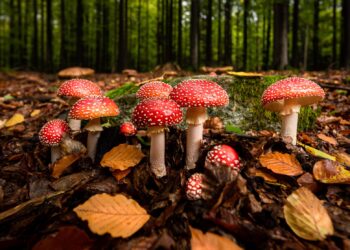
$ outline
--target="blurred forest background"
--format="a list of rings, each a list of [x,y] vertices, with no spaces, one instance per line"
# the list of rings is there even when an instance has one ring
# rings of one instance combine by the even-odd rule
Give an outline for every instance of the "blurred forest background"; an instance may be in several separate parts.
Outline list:
[[[231,65],[237,70],[261,70],[294,68],[308,70],[319,70],[343,68],[350,69],[350,0],[163,0],[0,0],[0,68],[5,69],[33,70],[51,72],[70,66],[81,66],[90,67],[101,72],[115,72],[127,68],[134,68],[140,71],[147,71],[167,62],[173,62],[186,69],[196,70],[203,65],[212,66]]]

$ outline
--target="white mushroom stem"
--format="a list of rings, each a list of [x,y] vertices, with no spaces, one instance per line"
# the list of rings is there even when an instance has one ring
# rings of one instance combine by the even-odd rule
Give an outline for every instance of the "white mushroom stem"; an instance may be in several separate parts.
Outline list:
[[[81,120],[71,119],[69,119],[68,123],[71,130],[74,131],[79,131],[81,127]]]
[[[58,146],[52,146],[51,149],[51,162],[53,163],[55,162],[60,158],[61,154],[60,147]]]
[[[87,147],[87,156],[91,158],[93,162],[95,161],[96,151],[98,140],[100,136],[100,134],[103,129],[101,125],[100,124],[100,118],[99,118],[91,120],[86,126],[85,129],[88,130]]]
[[[288,112],[281,112],[280,115],[282,120],[281,135],[283,137],[291,137],[292,139],[292,145],[296,145],[298,117],[298,116],[300,109],[300,105],[295,105],[288,109]]]
[[[203,124],[207,118],[206,107],[192,107],[187,109],[186,118],[188,124],[186,143],[186,169],[190,170],[191,169],[195,168],[198,159],[203,136]]]
[[[157,178],[160,178],[166,175],[165,156],[165,139],[164,128],[162,132],[152,132],[150,136],[151,136],[150,157],[151,171],[155,174]]]

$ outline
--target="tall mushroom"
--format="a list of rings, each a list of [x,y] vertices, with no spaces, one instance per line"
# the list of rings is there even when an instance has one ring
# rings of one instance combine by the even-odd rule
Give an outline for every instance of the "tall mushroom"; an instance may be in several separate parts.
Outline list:
[[[68,125],[64,120],[58,119],[54,119],[44,124],[40,131],[39,132],[39,139],[40,141],[43,145],[51,147],[51,161],[52,163],[59,159],[61,155],[59,144],[60,144],[66,135],[68,132],[69,134],[69,129]]]
[[[151,168],[152,172],[159,178],[166,175],[165,156],[165,138],[164,131],[166,127],[180,123],[182,120],[182,113],[178,104],[172,100],[168,99],[147,99],[138,104],[135,108],[132,115],[132,119],[135,124],[139,127],[148,127],[148,133],[151,137],[150,160]]]
[[[102,96],[102,92],[99,86],[92,82],[88,80],[82,79],[73,79],[63,82],[57,91],[58,96],[62,96],[69,97],[69,102],[71,105],[81,98],[93,95]],[[79,120],[73,119],[69,119],[68,124],[69,122],[69,126],[73,131],[77,131],[80,130],[81,125],[81,121]]]
[[[90,158],[94,161],[96,153],[97,142],[100,136],[100,133],[103,129],[100,123],[100,117],[106,117],[117,116],[119,113],[119,109],[117,105],[110,99],[106,97],[100,96],[88,96],[90,97],[83,98],[77,101],[72,107],[69,113],[69,118],[83,120],[90,120],[85,129],[89,131],[88,135],[87,146],[87,153]]]
[[[160,81],[152,81],[147,83],[140,87],[136,94],[136,97],[141,100],[150,99],[150,98],[165,99],[169,98],[170,92],[174,89],[170,85]]]
[[[288,136],[292,138],[292,144],[295,145],[297,132],[298,115],[301,106],[311,105],[320,101],[325,97],[325,93],[321,87],[314,82],[307,79],[296,77],[291,77],[278,81],[267,88],[263,93],[261,101],[264,108],[271,111],[278,112],[281,117],[282,121],[281,136]]]
[[[201,143],[203,136],[203,124],[207,118],[206,107],[225,106],[229,104],[229,97],[224,89],[216,83],[211,81],[198,79],[193,80],[184,81],[177,85],[170,94],[170,98],[177,102],[182,107],[187,107],[186,117],[186,121],[188,124],[186,148],[186,168],[191,169],[195,168],[196,161],[198,160]]]

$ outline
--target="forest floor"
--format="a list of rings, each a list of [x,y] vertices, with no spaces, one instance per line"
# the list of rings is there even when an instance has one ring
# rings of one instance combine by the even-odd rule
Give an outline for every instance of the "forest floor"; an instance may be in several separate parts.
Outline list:
[[[319,103],[320,111],[313,128],[298,134],[299,145],[293,146],[271,129],[252,129],[243,133],[237,133],[227,130],[225,126],[207,125],[200,158],[196,169],[189,172],[183,169],[184,163],[185,133],[183,129],[171,128],[167,136],[167,154],[168,176],[158,180],[150,173],[148,164],[149,146],[147,137],[132,138],[132,142],[141,144],[144,157],[140,162],[126,171],[116,173],[100,166],[100,159],[114,147],[125,142],[125,138],[118,133],[119,124],[107,122],[111,127],[105,129],[100,138],[96,163],[87,158],[79,156],[56,175],[52,175],[57,165],[50,163],[50,150],[39,143],[38,132],[44,123],[55,118],[65,118],[69,109],[68,102],[56,96],[56,91],[61,82],[56,76],[30,72],[0,72],[0,249],[190,249],[241,249],[350,249],[350,85],[350,75],[340,71],[327,72],[305,72],[299,75],[316,81],[324,87],[326,98]],[[151,216],[141,229],[127,238],[113,237],[107,233],[95,233],[90,224],[80,219],[74,209],[94,195],[102,193],[121,194],[136,201]],[[225,182],[205,167],[205,156],[213,146],[222,143],[233,146],[239,154],[244,168],[234,181]],[[194,171],[207,174],[211,191],[209,200],[188,201],[183,188],[187,179]],[[113,91],[126,82],[140,82],[156,77],[151,72],[130,77],[120,74],[97,74],[89,78],[94,81],[105,91]],[[275,152],[283,154],[279,164],[264,164],[261,155],[267,156],[278,162]],[[262,74],[288,76],[294,72],[266,72]],[[74,138],[85,143],[87,133],[83,132]],[[293,217],[297,226],[291,226],[291,222],[286,221],[286,216]],[[306,186],[312,193],[295,191]],[[287,161],[291,170],[280,170]],[[290,200],[292,192],[295,196],[295,204]],[[204,244],[211,244],[211,248],[203,248]],[[241,82],[241,77],[233,78]],[[213,234],[201,234],[208,231]]]

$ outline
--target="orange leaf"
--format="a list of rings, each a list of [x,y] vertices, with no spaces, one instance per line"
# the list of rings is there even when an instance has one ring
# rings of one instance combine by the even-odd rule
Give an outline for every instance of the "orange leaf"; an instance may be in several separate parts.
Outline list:
[[[283,154],[278,152],[273,152],[260,156],[259,160],[262,166],[269,169],[275,173],[284,175],[293,176],[297,176],[303,173],[303,171],[300,164],[297,160],[294,155],[287,154]]]
[[[129,168],[125,170],[114,170],[112,173],[113,176],[119,181],[125,177],[131,172],[131,168]]]
[[[57,178],[59,178],[64,171],[82,156],[75,154],[69,154],[71,155],[66,155],[61,158],[54,163],[52,169],[52,177]]]
[[[243,249],[236,244],[236,243],[229,239],[209,232],[205,233],[197,229],[190,227],[191,235],[192,235],[191,242],[191,249],[194,250],[223,250],[221,249],[230,250],[239,250]]]
[[[350,184],[350,171],[346,170],[340,163],[334,161],[326,160],[321,160],[317,162],[316,162],[313,168],[313,174],[316,180],[320,181],[320,182],[329,184],[334,183],[341,184]]]
[[[321,133],[317,135],[318,138],[324,141],[336,146],[337,144],[338,146],[338,143],[336,139],[332,137],[327,136],[324,134]]]
[[[93,196],[83,204],[73,209],[81,219],[88,221],[88,225],[91,231],[97,234],[102,235],[109,232],[113,237],[121,237],[126,238],[130,236],[140,229],[150,218],[145,209],[140,206],[137,202],[120,194],[113,196],[104,193],[102,194],[98,194]]]
[[[102,167],[109,167],[113,169],[124,170],[128,169],[128,168],[136,166],[141,160],[144,156],[144,155],[139,148],[133,145],[123,144],[121,144],[116,147],[115,147],[104,155],[100,163]]]

